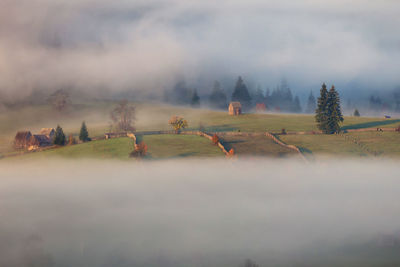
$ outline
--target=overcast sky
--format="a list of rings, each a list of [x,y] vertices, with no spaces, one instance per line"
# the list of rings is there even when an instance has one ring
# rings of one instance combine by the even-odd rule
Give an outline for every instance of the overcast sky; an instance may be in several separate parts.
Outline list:
[[[210,86],[214,79],[225,79],[241,75],[251,83],[273,87],[282,77],[286,77],[293,89],[317,88],[323,82],[343,85],[342,90],[352,84],[376,90],[388,90],[400,83],[400,15],[400,1],[394,0],[367,1],[325,0],[272,1],[242,0],[197,1],[189,0],[145,0],[137,1],[117,0],[113,1],[93,0],[1,0],[0,5],[0,89],[3,94],[16,93],[27,96],[33,88],[54,88],[71,85],[86,90],[101,88],[109,88],[115,90],[136,89],[159,91],[183,77],[190,83],[209,81]]]

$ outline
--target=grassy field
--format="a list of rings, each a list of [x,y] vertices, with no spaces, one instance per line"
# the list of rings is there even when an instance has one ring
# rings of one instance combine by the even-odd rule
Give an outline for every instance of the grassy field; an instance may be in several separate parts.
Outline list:
[[[221,142],[229,151],[232,147],[236,154],[240,155],[251,156],[258,156],[281,157],[286,157],[292,155],[297,155],[294,151],[281,146],[277,144],[270,139],[265,136],[229,136],[225,135],[221,137]]]
[[[360,143],[362,147],[368,148],[370,151],[374,151],[380,156],[385,156],[389,157],[396,156],[400,156],[400,133],[396,132],[358,132],[354,133],[348,133],[349,137],[356,139]]]
[[[314,116],[301,114],[246,114],[239,116],[229,116],[226,111],[217,111],[202,109],[195,109],[184,107],[175,107],[157,103],[136,103],[136,127],[137,131],[156,130],[170,130],[168,123],[169,118],[173,115],[183,116],[189,122],[189,129],[197,129],[201,127],[210,132],[221,131],[260,132],[266,131],[279,132],[284,128],[288,131],[308,131],[317,130],[315,125]],[[110,124],[109,113],[116,104],[111,102],[95,102],[83,105],[74,105],[62,113],[54,111],[51,107],[46,105],[38,106],[28,106],[6,111],[0,114],[0,154],[6,155],[14,153],[12,147],[12,141],[17,131],[24,130],[29,130],[35,133],[45,127],[55,127],[60,124],[67,135],[71,133],[77,136],[82,121],[86,121],[88,128],[91,137],[102,136],[106,132],[110,131]],[[286,143],[297,145],[310,154],[319,154],[323,153],[363,155],[364,152],[360,148],[338,136],[288,136],[284,137]],[[400,124],[400,120],[396,119],[387,120],[380,118],[354,117],[345,117],[342,129],[353,129],[377,127],[396,127]],[[381,137],[374,137],[377,148],[386,149],[390,155],[398,155],[397,142],[395,136],[385,135]],[[160,152],[155,152],[153,147],[151,153],[156,158],[158,153],[164,157],[169,156],[174,157],[178,154],[173,151],[172,144],[164,148],[165,143],[154,138],[154,144],[160,147]],[[249,140],[247,146],[251,146],[255,143],[261,144],[261,147],[268,147],[263,140]],[[365,138],[366,142],[371,142],[368,135],[358,133],[350,133],[354,135],[360,135],[360,138]],[[243,142],[234,144],[239,150],[246,154],[244,147],[240,147]],[[267,149],[259,148],[260,153],[268,154]],[[276,153],[272,148],[272,154]],[[393,141],[397,143],[393,146]]]
[[[213,145],[211,141],[203,137],[198,136],[186,135],[147,135],[143,137],[143,141],[147,144],[148,148],[148,153],[147,158],[157,159],[166,158],[193,157],[220,157],[225,155],[217,146]]]
[[[350,141],[348,141],[343,137],[339,135],[283,135],[279,136],[280,140],[288,144],[296,145],[302,152],[306,157],[311,158],[316,158],[329,155],[336,156],[348,156],[365,157],[369,154],[357,145]]]
[[[225,156],[219,148],[212,144],[210,140],[199,136],[181,135],[152,135],[150,136],[145,136],[141,139],[148,145],[148,151],[146,159],[162,159],[171,158],[194,157],[212,157]],[[133,141],[129,138],[116,138],[114,139],[93,141],[85,143],[37,152],[27,153],[17,158],[26,160],[33,159],[61,157],[62,158],[77,158],[112,159],[129,160],[129,154],[133,149]]]

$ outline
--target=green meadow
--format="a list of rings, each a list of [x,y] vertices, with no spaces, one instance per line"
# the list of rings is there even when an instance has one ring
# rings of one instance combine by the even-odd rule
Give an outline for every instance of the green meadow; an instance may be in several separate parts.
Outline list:
[[[194,130],[203,129],[208,132],[281,132],[283,128],[288,132],[308,132],[317,130],[313,115],[297,114],[244,114],[240,116],[231,116],[225,111],[220,111],[171,106],[158,103],[133,103],[136,107],[136,121],[135,125],[137,131],[157,130],[171,130],[168,121],[171,116],[176,115],[182,116],[187,120],[189,125],[188,130]],[[103,137],[105,132],[110,132],[110,121],[109,114],[116,102],[93,102],[86,104],[73,105],[63,112],[54,111],[49,105],[29,106],[10,109],[0,114],[0,155],[5,156],[19,154],[11,148],[16,131],[29,130],[33,133],[39,132],[40,128],[62,126],[66,135],[72,134],[77,137],[82,121],[86,122],[91,137]],[[305,155],[311,157],[317,157],[321,155],[352,156],[360,157],[371,156],[370,151],[376,151],[378,156],[400,156],[400,134],[396,132],[352,132],[344,134],[358,140],[363,146],[358,145],[340,135],[285,135],[280,137],[283,142],[298,146]],[[144,142],[148,145],[148,158],[168,158],[193,156],[198,157],[221,156],[222,152],[207,139],[195,136],[156,135],[143,137]],[[128,137],[114,140],[102,140],[40,152],[35,152],[23,157],[42,157],[53,156],[91,158],[116,158],[121,159],[128,158],[128,154],[133,148]],[[280,157],[290,153],[267,138],[226,137],[224,141],[228,149],[233,148],[238,155],[260,155]],[[391,128],[400,126],[400,119],[388,119],[369,117],[346,117],[342,126],[343,130],[371,128]]]

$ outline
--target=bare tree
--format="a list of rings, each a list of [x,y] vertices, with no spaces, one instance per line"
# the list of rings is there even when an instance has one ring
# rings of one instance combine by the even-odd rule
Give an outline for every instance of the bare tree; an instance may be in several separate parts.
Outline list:
[[[54,93],[48,98],[49,103],[58,111],[63,111],[70,103],[70,98],[69,94],[65,90],[61,89],[59,90],[58,90]]]
[[[121,100],[123,101],[119,102],[117,106],[111,111],[110,116],[114,126],[118,131],[135,131],[134,123],[136,119],[135,114],[135,107],[129,104],[127,100]]]

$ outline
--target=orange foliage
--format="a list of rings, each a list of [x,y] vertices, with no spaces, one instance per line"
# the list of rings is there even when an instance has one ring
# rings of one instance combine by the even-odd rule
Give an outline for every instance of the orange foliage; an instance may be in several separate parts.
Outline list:
[[[215,133],[212,138],[212,141],[214,145],[217,145],[219,142],[219,138]]]
[[[130,157],[134,157],[138,158],[143,157],[147,154],[147,149],[148,149],[147,145],[143,142],[139,143],[141,144],[135,144],[135,149],[134,151],[130,153]]]

